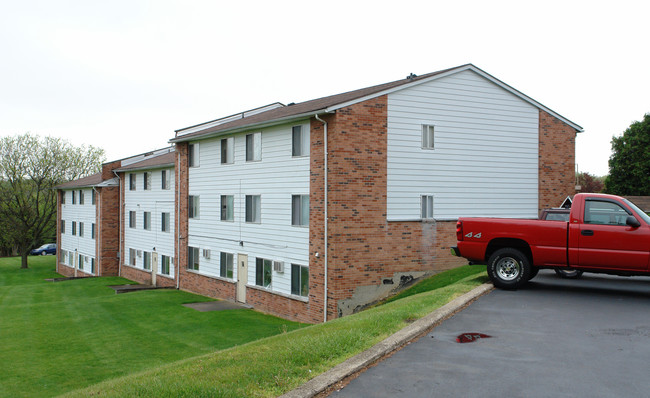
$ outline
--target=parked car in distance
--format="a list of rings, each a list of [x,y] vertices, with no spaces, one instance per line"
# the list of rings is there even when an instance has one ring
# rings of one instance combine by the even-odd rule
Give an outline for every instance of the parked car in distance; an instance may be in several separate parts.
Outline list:
[[[45,255],[49,254],[56,255],[57,247],[57,245],[53,243],[49,243],[51,244],[45,244],[37,248],[30,251],[31,256],[32,255]]]

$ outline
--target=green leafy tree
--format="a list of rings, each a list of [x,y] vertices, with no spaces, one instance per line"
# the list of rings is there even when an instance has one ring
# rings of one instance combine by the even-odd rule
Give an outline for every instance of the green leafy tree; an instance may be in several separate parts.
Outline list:
[[[21,257],[21,268],[28,268],[27,257],[31,249],[56,235],[56,185],[98,172],[105,157],[103,149],[83,145],[78,147],[60,138],[38,136],[27,133],[22,135],[0,138],[0,230],[3,236],[2,241],[16,247]]]
[[[643,120],[632,123],[622,136],[612,138],[612,154],[609,160],[610,171],[605,183],[606,191],[611,194],[638,196],[650,196],[650,114],[645,114]]]

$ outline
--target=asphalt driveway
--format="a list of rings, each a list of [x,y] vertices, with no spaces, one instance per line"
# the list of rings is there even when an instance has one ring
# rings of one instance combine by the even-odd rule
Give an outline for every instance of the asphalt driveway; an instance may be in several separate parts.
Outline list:
[[[650,397],[650,277],[627,278],[588,274],[577,280],[561,280],[551,271],[542,271],[526,288],[516,291],[496,290],[484,296],[422,338],[369,369],[343,389],[333,393],[331,397],[626,397]],[[456,343],[457,335],[474,332],[493,336],[464,344]]]

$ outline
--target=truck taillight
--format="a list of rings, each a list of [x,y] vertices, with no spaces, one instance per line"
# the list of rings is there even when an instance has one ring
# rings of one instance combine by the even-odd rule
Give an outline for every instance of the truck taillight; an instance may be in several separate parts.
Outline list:
[[[462,221],[459,220],[457,223],[456,230],[457,241],[463,241],[463,230]]]

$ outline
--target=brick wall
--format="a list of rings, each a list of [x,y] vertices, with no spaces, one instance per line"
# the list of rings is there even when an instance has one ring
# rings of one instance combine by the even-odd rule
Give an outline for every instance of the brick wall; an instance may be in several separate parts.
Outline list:
[[[135,281],[141,284],[151,284],[152,278],[151,272],[140,269],[127,265],[122,265],[121,270],[121,276],[130,280]],[[156,275],[156,286],[167,287],[175,287],[176,285],[175,281],[171,278],[159,275]]]
[[[575,142],[576,130],[548,113],[540,109],[539,117],[539,211],[545,208],[556,207],[560,206],[567,196],[575,194]]]
[[[98,189],[98,198],[96,205],[97,232],[96,239],[97,276],[117,276],[119,272],[119,261],[118,257],[120,230],[120,187],[103,187]]]

